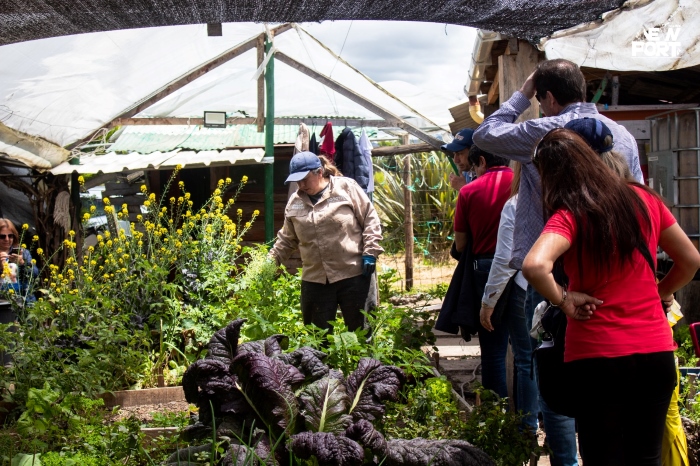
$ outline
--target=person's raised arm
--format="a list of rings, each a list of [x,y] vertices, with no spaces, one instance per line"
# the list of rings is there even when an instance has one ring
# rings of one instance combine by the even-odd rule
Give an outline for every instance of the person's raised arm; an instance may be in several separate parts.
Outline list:
[[[519,91],[515,92],[499,109],[485,119],[474,132],[473,141],[480,148],[491,153],[524,163],[529,162],[535,145],[548,131],[557,127],[556,123],[546,118],[531,120],[520,123],[515,123],[518,117],[530,107],[530,100],[535,94],[534,84],[531,75],[525,82]]]

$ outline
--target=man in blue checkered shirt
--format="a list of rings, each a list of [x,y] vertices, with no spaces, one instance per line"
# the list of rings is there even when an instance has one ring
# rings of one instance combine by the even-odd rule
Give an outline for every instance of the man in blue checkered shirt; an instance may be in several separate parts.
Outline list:
[[[627,160],[631,173],[637,181],[643,182],[636,140],[626,129],[598,112],[595,104],[585,102],[586,92],[585,78],[577,65],[567,60],[557,59],[541,62],[519,90],[514,93],[497,111],[485,119],[473,135],[473,141],[481,149],[522,163],[520,186],[515,220],[513,254],[510,266],[520,270],[523,260],[539,236],[544,226],[540,179],[538,172],[531,162],[535,146],[550,130],[563,127],[570,120],[589,117],[601,120],[613,133],[614,149],[622,154]],[[540,400],[549,445],[552,450],[551,466],[574,466],[578,464],[574,420],[554,413]],[[516,119],[530,107],[530,100],[533,96],[537,99],[544,117],[515,124]],[[528,328],[531,324],[534,307],[543,299],[529,286],[525,307]]]

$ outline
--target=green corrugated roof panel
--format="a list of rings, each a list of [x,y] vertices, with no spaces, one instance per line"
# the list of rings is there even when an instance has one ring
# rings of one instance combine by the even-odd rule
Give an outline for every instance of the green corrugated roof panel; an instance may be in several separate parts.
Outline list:
[[[209,150],[219,150],[235,147],[265,147],[265,133],[257,133],[257,125],[232,125],[225,128],[206,128],[202,126],[194,126],[175,125],[171,126],[127,126],[109,151],[149,153],[157,151],[166,152],[179,148],[198,151]],[[297,139],[299,125],[274,125],[274,144],[293,144]],[[323,125],[308,128],[315,132],[319,141]],[[365,128],[370,137],[377,132],[376,128]],[[359,137],[362,128],[353,128],[353,132]],[[334,133],[337,138],[342,128],[334,127]]]

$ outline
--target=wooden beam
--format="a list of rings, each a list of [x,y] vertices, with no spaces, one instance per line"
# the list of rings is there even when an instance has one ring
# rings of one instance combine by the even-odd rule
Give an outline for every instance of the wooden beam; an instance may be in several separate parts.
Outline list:
[[[324,124],[328,121],[337,126],[342,125],[356,127],[383,127],[395,125],[399,122],[395,120],[368,120],[353,118],[324,118],[322,117],[314,118],[291,117],[287,118],[274,118],[274,125],[297,125],[301,123],[312,124]],[[183,118],[168,117],[164,118],[127,118],[117,119],[113,121],[113,126],[153,126],[182,125],[186,126],[193,125],[203,125],[203,118]],[[226,125],[250,125],[258,123],[256,118],[242,118],[230,117],[226,119]]]
[[[115,119],[132,117],[147,108],[212,70],[252,49],[256,47],[259,35],[230,49],[200,65],[184,75],[174,80],[162,87],[116,116]],[[111,121],[98,129],[90,135],[67,146],[69,150],[92,139],[97,132],[102,129],[114,126]],[[272,30],[275,36],[280,34],[292,28],[292,24],[289,23],[278,26]]]
[[[516,38],[510,38],[508,41],[507,47],[505,53],[507,55],[517,55],[519,51],[519,46],[518,39]]]
[[[94,176],[85,181],[83,188],[86,190],[106,183],[115,179],[121,174],[119,173],[111,173],[107,174],[103,174]]]
[[[257,81],[257,132],[260,133],[264,132],[265,108],[265,76],[262,72]],[[260,67],[264,60],[265,54],[264,39],[264,35],[261,34],[257,39],[257,66]]]
[[[388,120],[395,120],[395,125],[413,135],[437,148],[444,144],[443,142],[429,135],[418,128],[404,121],[400,116],[396,115],[374,103],[368,99],[351,90],[334,80],[306,66],[281,52],[277,51],[274,57],[278,60],[320,82],[333,90],[355,102],[379,116]]]
[[[539,59],[539,52],[531,45],[525,41],[519,41],[519,51],[517,55],[502,55],[498,57],[499,95],[501,105],[509,99],[515,91],[519,90],[521,86],[536,67]],[[539,118],[539,104],[534,97],[531,100],[531,105],[515,122],[522,122],[532,119]]]
[[[612,79],[612,93],[611,104],[616,107],[619,103],[619,89],[620,85],[619,80],[619,76],[613,76]]]
[[[371,155],[374,157],[409,154],[434,151],[434,147],[429,144],[424,143],[420,144],[411,144],[395,146],[386,146],[375,148],[372,151]]]
[[[487,95],[487,103],[490,105],[494,105],[498,101],[499,95],[499,89],[500,69],[498,69]]]
[[[411,167],[411,156],[408,154],[403,157],[403,170],[402,174],[403,186],[404,208],[404,223],[405,245],[405,279],[406,277],[405,287],[406,291],[411,291],[413,287],[413,275],[414,267],[413,260],[414,238],[412,208],[412,193],[410,188],[412,184]],[[402,135],[402,145],[408,145],[409,139],[409,134]]]

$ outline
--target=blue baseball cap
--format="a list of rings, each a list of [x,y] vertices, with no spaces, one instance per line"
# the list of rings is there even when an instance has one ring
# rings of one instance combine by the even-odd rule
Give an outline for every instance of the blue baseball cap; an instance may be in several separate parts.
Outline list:
[[[563,127],[576,132],[586,140],[591,148],[599,154],[613,150],[613,144],[607,145],[604,140],[609,136],[612,141],[613,137],[611,130],[601,121],[595,118],[587,118],[589,117],[571,120]]]
[[[454,137],[453,141],[447,144],[441,146],[441,149],[453,152],[458,152],[470,148],[473,144],[473,138],[474,129],[467,128],[459,131]]]
[[[318,156],[312,152],[307,151],[295,154],[290,161],[290,174],[286,179],[285,184],[292,182],[297,182],[306,177],[309,171],[317,169],[321,167],[321,162]]]

